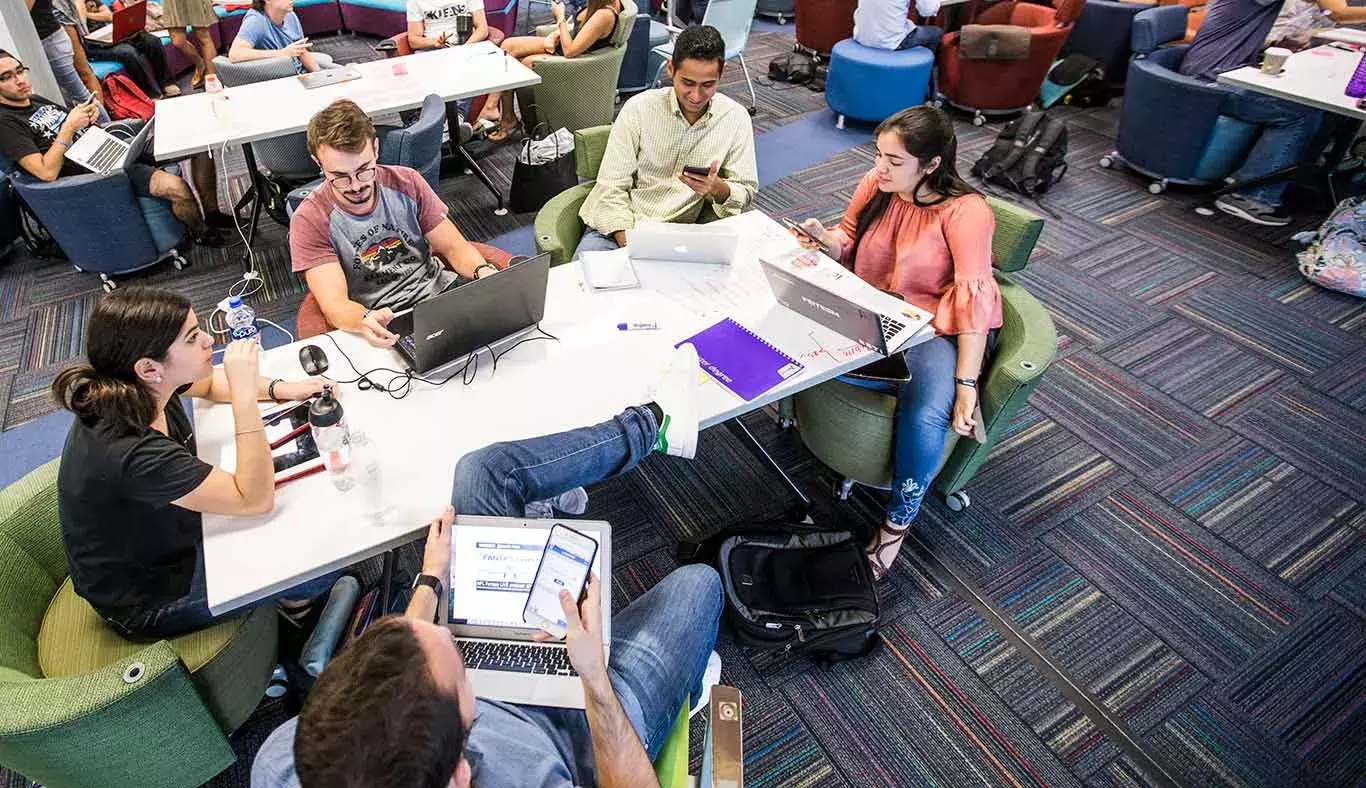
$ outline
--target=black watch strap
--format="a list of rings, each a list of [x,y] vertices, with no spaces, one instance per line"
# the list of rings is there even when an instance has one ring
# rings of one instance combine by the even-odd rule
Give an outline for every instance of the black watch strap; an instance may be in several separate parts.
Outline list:
[[[420,586],[426,586],[432,589],[436,596],[440,598],[442,591],[442,583],[440,579],[434,576],[421,573],[415,576],[411,589],[415,590]]]

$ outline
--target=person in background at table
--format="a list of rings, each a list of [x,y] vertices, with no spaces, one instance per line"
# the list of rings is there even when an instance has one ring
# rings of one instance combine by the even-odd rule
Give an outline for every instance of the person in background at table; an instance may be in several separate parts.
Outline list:
[[[65,153],[87,127],[95,122],[96,114],[94,101],[66,111],[54,102],[33,94],[26,67],[12,54],[0,50],[0,155],[39,180],[50,182],[60,177],[87,174],[87,169],[68,160]],[[134,193],[169,200],[173,214],[185,225],[196,242],[205,246],[229,246],[236,237],[225,232],[234,222],[218,210],[216,176],[208,154],[199,154],[191,160],[191,167],[204,204],[203,211],[187,183],[179,176],[160,169],[146,159],[147,153],[124,168]]]
[[[301,273],[331,327],[357,333],[376,347],[391,347],[399,338],[385,328],[396,313],[448,288],[459,275],[472,280],[499,270],[468,243],[447,215],[447,206],[417,171],[404,167],[378,164],[378,142],[372,120],[353,102],[342,98],[312,117],[307,130],[307,144],[327,183],[313,191],[296,210],[288,232],[293,271]]]
[[[54,9],[63,23],[74,27],[88,56],[94,59],[117,62],[123,66],[126,74],[151,98],[172,97],[180,95],[180,91],[169,71],[164,49],[159,39],[142,29],[120,42],[108,44],[88,39],[88,34],[112,23],[113,10],[96,0],[53,0]]]
[[[978,397],[977,381],[982,368],[990,331],[1002,326],[1002,299],[992,273],[993,214],[985,199],[956,173],[956,140],[952,120],[942,110],[920,106],[900,111],[883,121],[876,129],[877,152],[873,169],[861,180],[838,228],[825,229],[817,219],[807,219],[802,226],[817,236],[833,256],[867,282],[933,314],[935,337],[908,350],[903,356],[911,378],[897,391],[893,482],[884,525],[867,551],[876,577],[880,579],[889,571],[915,518],[941,458],[950,428],[961,436],[971,436]]]
[[[567,629],[567,656],[585,689],[586,710],[524,706],[476,698],[460,650],[445,627],[434,623],[442,587],[449,582],[452,524],[457,511],[464,515],[517,516],[529,498],[550,496],[573,485],[588,484],[627,472],[654,449],[690,458],[696,440],[697,355],[689,344],[675,352],[664,381],[648,406],[627,408],[611,422],[558,434],[486,447],[463,457],[457,466],[451,506],[430,524],[418,582],[404,615],[384,617],[338,654],[319,677],[299,716],[278,728],[261,747],[252,768],[252,788],[331,788],[336,785],[375,788],[538,788],[580,786],[643,788],[659,785],[652,764],[687,698],[700,709],[720,675],[720,658],[713,651],[723,599],[719,577],[711,566],[695,565],[678,568],[612,618],[610,659],[605,658],[601,616],[601,580],[591,575],[583,602],[561,594]]]
[[[909,18],[911,0],[859,0],[854,16],[854,40],[862,45],[874,48],[892,50],[904,50],[920,45],[936,52],[944,33],[943,28],[929,25],[918,25]],[[924,19],[932,19],[939,11],[942,0],[914,0],[917,13]]]
[[[31,20],[63,97],[68,106],[73,107],[88,102],[94,95],[76,68],[74,46],[70,35],[56,17],[51,0],[25,0]],[[110,119],[103,105],[97,100],[94,105],[97,120],[101,123],[107,123]]]
[[[310,42],[303,34],[300,21],[293,10],[293,0],[252,0],[252,7],[245,15],[241,26],[229,50],[229,59],[234,63],[290,56],[298,73],[317,72],[321,66],[319,57],[309,51]]]
[[[758,187],[753,128],[745,107],[717,91],[725,60],[725,45],[719,31],[709,25],[686,28],[676,39],[669,68],[672,86],[642,92],[624,103],[612,128],[594,188],[579,212],[586,229],[575,253],[609,250],[626,245],[626,232],[640,220],[693,223],[706,213],[722,218],[741,213],[752,205]],[[682,173],[680,165],[710,168],[706,176]]]
[[[490,29],[487,22],[483,0],[407,0],[406,9],[407,32],[409,46],[416,51],[438,48],[460,44],[476,43],[490,38]],[[468,14],[471,18],[471,34],[463,43],[458,41],[457,17]]]
[[[507,38],[501,48],[527,66],[536,60],[554,55],[569,58],[609,46],[621,9],[619,0],[589,0],[583,9],[573,17],[572,27],[563,4],[552,0],[550,7],[558,28],[544,38],[537,36],[523,36]],[[498,129],[488,135],[489,139],[496,142],[504,141],[516,130],[518,123],[513,105],[513,93],[505,91],[489,95],[479,118],[501,124]]]
[[[1303,157],[1317,153],[1308,149],[1322,121],[1323,113],[1301,104],[1273,97],[1259,92],[1226,86],[1233,95],[1223,103],[1222,114],[1262,127],[1261,134],[1239,170],[1231,176],[1238,181],[1253,181],[1300,162]],[[1215,82],[1218,74],[1255,64],[1265,40],[1285,0],[1214,0],[1180,67],[1180,73],[1207,82]],[[1281,209],[1281,200],[1288,182],[1281,180],[1244,187],[1216,199],[1216,208],[1246,221],[1265,226],[1285,226],[1292,218]]]
[[[1266,39],[1267,46],[1278,46],[1296,51],[1309,47],[1315,31],[1331,29],[1339,25],[1350,25],[1366,23],[1366,7],[1349,5],[1347,0],[1286,0]]]
[[[190,86],[197,89],[202,86],[206,75],[214,73],[213,61],[216,51],[210,33],[210,27],[218,22],[210,0],[164,0],[162,18],[170,36],[172,44],[194,67]],[[184,33],[187,27],[191,28],[196,44],[191,44]]]
[[[291,383],[258,376],[259,345],[254,337],[227,346],[221,367],[214,367],[212,340],[186,298],[168,290],[128,286],[103,297],[93,308],[86,330],[87,363],[66,367],[54,380],[51,391],[59,404],[75,415],[63,449],[58,479],[59,518],[74,589],[122,636],[159,639],[202,628],[215,618],[207,608],[201,514],[258,515],[271,511],[274,501],[274,470],[257,400],[289,401],[307,399],[333,383],[320,377]],[[235,470],[231,473],[198,459],[192,426],[180,400],[183,395],[231,404],[235,423]],[[333,574],[278,594],[295,612],[330,588]]]

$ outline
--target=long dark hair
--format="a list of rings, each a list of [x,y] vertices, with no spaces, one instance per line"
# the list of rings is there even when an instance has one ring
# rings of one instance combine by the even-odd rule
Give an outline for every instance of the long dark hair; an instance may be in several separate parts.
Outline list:
[[[919,161],[922,167],[926,166],[938,156],[941,163],[934,171],[922,177],[912,191],[912,202],[919,207],[930,207],[958,197],[979,192],[958,175],[956,168],[957,139],[951,118],[942,110],[923,105],[900,111],[884,120],[876,129],[875,138],[885,133],[895,133],[908,153]],[[878,190],[863,207],[857,219],[850,257],[851,262],[855,259],[859,245],[866,232],[890,205],[894,193]],[[920,189],[927,186],[936,196],[931,202],[922,201]]]
[[[172,291],[146,287],[130,287],[119,289],[103,297],[96,305],[87,323],[86,342],[87,363],[69,366],[57,375],[51,390],[59,405],[87,422],[102,421],[131,433],[150,426],[157,416],[157,401],[151,390],[138,379],[134,366],[141,357],[162,361],[179,336],[191,308],[189,300]]]

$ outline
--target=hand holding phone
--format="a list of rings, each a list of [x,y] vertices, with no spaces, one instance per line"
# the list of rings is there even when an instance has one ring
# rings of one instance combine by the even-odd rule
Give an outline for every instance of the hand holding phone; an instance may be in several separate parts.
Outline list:
[[[686,165],[681,170],[685,173],[699,177],[708,177],[711,173],[711,169],[707,166],[698,166]]]
[[[800,239],[804,239],[823,251],[828,250],[827,244],[810,229],[803,225],[795,222],[789,218],[782,218],[782,223]],[[802,245],[809,246],[807,243]]]
[[[559,597],[563,590],[577,603],[583,593],[598,547],[597,541],[588,535],[556,522],[550,532],[523,613],[523,621],[558,638],[565,638],[568,623]]]

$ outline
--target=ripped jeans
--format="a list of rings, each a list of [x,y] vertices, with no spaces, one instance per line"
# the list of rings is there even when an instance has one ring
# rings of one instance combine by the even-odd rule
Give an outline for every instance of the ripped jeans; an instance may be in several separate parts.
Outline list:
[[[908,350],[903,356],[910,379],[896,388],[897,400],[894,429],[894,465],[891,493],[887,509],[887,520],[895,527],[909,526],[914,522],[930,484],[940,465],[949,431],[956,390],[954,380],[957,361],[957,342],[954,336],[937,336]],[[892,392],[894,384],[889,382],[858,381],[856,385]]]

